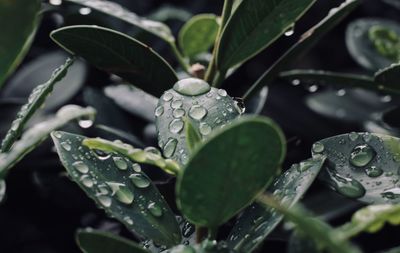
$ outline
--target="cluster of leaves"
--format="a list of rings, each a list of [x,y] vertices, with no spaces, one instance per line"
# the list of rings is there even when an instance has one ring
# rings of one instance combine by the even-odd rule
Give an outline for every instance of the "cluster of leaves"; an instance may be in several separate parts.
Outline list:
[[[88,229],[78,231],[77,238],[80,247],[85,253],[106,252],[251,252],[259,248],[264,240],[285,217],[296,226],[296,240],[304,241],[311,238],[312,242],[304,252],[361,252],[348,240],[362,232],[376,232],[387,222],[398,226],[400,209],[397,204],[399,195],[397,168],[400,157],[400,142],[396,137],[366,133],[353,133],[332,137],[315,143],[312,148],[312,158],[296,164],[281,174],[281,166],[285,158],[286,144],[282,131],[271,119],[258,116],[244,116],[240,102],[229,97],[225,90],[218,89],[226,78],[242,65],[269,46],[287,31],[294,28],[295,23],[314,4],[315,0],[225,0],[221,17],[211,14],[202,14],[192,17],[182,28],[177,42],[170,28],[165,24],[139,16],[112,2],[96,0],[65,0],[118,19],[157,37],[167,43],[176,57],[181,73],[176,73],[169,63],[146,44],[131,36],[108,28],[88,25],[66,26],[53,31],[50,36],[55,42],[72,55],[80,57],[99,69],[122,78],[131,85],[116,86],[107,91],[118,101],[118,94],[127,92],[135,98],[146,97],[149,101],[143,105],[138,104],[131,110],[152,122],[156,117],[160,144],[163,154],[155,147],[143,147],[140,141],[118,130],[110,130],[130,140],[130,144],[98,138],[88,138],[84,136],[56,130],[73,120],[93,123],[95,110],[72,105],[62,107],[54,117],[24,132],[27,123],[44,103],[56,84],[64,77],[74,58],[70,59],[53,73],[49,81],[34,88],[28,102],[21,109],[2,143],[0,157],[0,180],[4,179],[8,171],[29,152],[51,134],[61,161],[69,175],[96,204],[137,236],[143,245],[107,233]],[[388,66],[379,65],[398,59],[398,34],[384,23],[354,24],[358,27],[368,27],[360,37],[348,38],[349,48],[355,50],[369,49],[368,53],[358,51],[353,53],[362,65],[376,72],[374,77],[321,71],[297,70],[282,72],[288,64],[308,51],[358,5],[358,0],[349,0],[333,10],[321,21],[310,29],[254,83],[242,97],[245,103],[263,94],[263,89],[279,77],[291,80],[301,80],[364,88],[395,94],[399,92],[396,83],[400,68],[398,63]],[[314,217],[300,205],[296,204],[318,176],[334,190],[345,196],[373,204],[355,213],[351,221],[336,229]],[[23,0],[0,4],[0,19],[14,9],[22,9],[28,12],[21,21],[21,32],[0,42],[10,52],[0,63],[6,71],[0,74],[0,84],[13,71],[31,42],[39,17],[40,1],[30,1],[30,6],[22,6]],[[143,164],[154,166],[176,178],[176,203],[182,217],[177,217],[156,186],[141,168]],[[228,237],[216,242],[218,228],[240,213]],[[172,110],[163,109],[166,101],[174,109],[184,108],[188,111],[185,120],[172,121],[165,124],[163,120],[172,118]],[[172,133],[178,136],[184,150],[188,150],[189,159],[175,159],[174,154],[178,140],[168,137]],[[181,100],[171,100],[179,93],[194,106],[189,109]],[[208,55],[205,65],[194,65],[200,55]],[[191,78],[178,81],[178,76],[192,76],[206,80]],[[225,106],[231,115],[227,118],[222,109],[214,110]],[[205,117],[208,111],[207,122],[197,122]],[[217,102],[211,100],[217,93]],[[226,120],[219,123],[219,117]]]

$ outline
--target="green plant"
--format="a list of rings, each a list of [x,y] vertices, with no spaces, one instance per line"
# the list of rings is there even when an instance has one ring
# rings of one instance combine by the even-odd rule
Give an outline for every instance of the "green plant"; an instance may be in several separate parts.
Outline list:
[[[142,245],[108,233],[87,229],[78,231],[77,240],[82,251],[87,253],[104,252],[254,252],[284,218],[292,222],[296,229],[295,239],[300,241],[313,238],[308,250],[352,253],[361,251],[348,240],[362,232],[377,232],[386,221],[395,225],[399,225],[398,187],[387,188],[396,182],[400,159],[400,142],[397,138],[386,135],[355,132],[322,140],[313,145],[311,158],[293,165],[282,174],[281,170],[286,154],[286,142],[283,132],[273,120],[262,116],[244,115],[247,103],[278,78],[346,85],[398,94],[399,63],[379,68],[373,78],[369,76],[308,70],[283,71],[289,63],[302,56],[354,9],[358,4],[358,0],[349,0],[333,10],[321,21],[309,30],[282,56],[239,98],[232,98],[221,86],[227,77],[289,30],[294,29],[295,23],[313,4],[316,0],[225,0],[221,17],[210,14],[197,15],[188,20],[179,33],[178,43],[167,25],[137,15],[112,2],[96,0],[65,0],[92,9],[125,22],[166,42],[179,63],[178,72],[161,56],[150,47],[136,38],[109,28],[89,25],[75,25],[55,29],[50,36],[61,47],[75,57],[81,57],[98,69],[118,76],[130,84],[119,85],[113,92],[127,92],[149,98],[155,109],[150,115],[145,112],[149,107],[136,111],[156,123],[159,149],[155,147],[141,147],[141,143],[123,131],[102,127],[133,142],[129,143],[101,138],[93,138],[58,130],[71,121],[76,120],[89,127],[94,123],[95,109],[69,105],[61,108],[54,117],[24,132],[24,128],[36,111],[42,106],[54,87],[65,75],[75,58],[69,59],[52,76],[49,81],[33,90],[28,102],[21,109],[2,143],[0,157],[0,187],[5,188],[4,180],[9,170],[28,153],[51,135],[61,162],[70,176],[98,206],[136,235]],[[351,221],[335,229],[313,215],[297,203],[318,176],[337,192],[347,197],[373,204],[355,213]],[[367,33],[375,53],[390,61],[398,60],[399,45],[397,33],[372,23]],[[156,167],[172,177],[176,177],[175,194],[178,214],[165,199],[142,167],[146,165]],[[29,35],[35,30],[30,25],[22,38],[17,38],[20,47],[12,53],[12,61],[0,59],[0,66],[6,65],[6,73],[0,73],[0,84],[14,68],[30,41]],[[227,238],[218,237],[218,229],[240,213]],[[194,64],[200,54],[209,54],[212,47],[212,53],[204,65]],[[38,8],[27,17],[36,25]],[[9,10],[0,6],[0,12]],[[14,7],[19,9],[17,0]]]

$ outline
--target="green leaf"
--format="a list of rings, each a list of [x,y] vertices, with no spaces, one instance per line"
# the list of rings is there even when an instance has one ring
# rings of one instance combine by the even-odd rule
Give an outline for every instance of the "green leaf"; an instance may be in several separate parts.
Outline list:
[[[151,239],[161,245],[171,246],[180,242],[180,231],[177,222],[173,213],[155,186],[143,171],[142,172],[139,164],[133,163],[121,155],[95,150],[91,150],[81,144],[85,139],[85,137],[64,132],[53,132],[52,137],[61,161],[73,181],[77,183],[85,192],[93,200],[110,215],[125,225],[129,230],[137,232],[140,235]]]
[[[298,229],[306,235],[313,239],[314,241],[328,252],[333,253],[361,253],[361,251],[354,246],[348,241],[344,238],[340,237],[336,234],[334,229],[328,224],[318,219],[311,216],[308,211],[307,211],[299,205],[289,208],[284,205],[282,205],[277,201],[269,196],[263,195],[264,196],[259,196],[257,200],[261,203],[267,208],[271,207],[275,209],[279,212],[283,214],[287,220],[293,223],[296,227]]]
[[[151,20],[141,17],[118,4],[110,1],[102,0],[65,0],[67,1],[82,5],[111,16],[124,21],[139,28],[144,30],[157,36],[169,43],[174,43],[175,39],[169,27],[163,23]]]
[[[37,0],[25,1],[27,0],[15,0],[11,1],[0,1],[0,22],[2,24],[2,34],[0,38],[0,88],[5,80],[18,66],[29,49],[34,37],[40,19],[39,14],[41,3],[41,1]]]
[[[363,232],[373,233],[377,232],[383,228],[386,222],[392,225],[400,225],[400,205],[382,204],[384,205],[371,205],[363,208],[354,213],[352,217],[351,222],[345,224],[341,226],[336,229],[336,233],[340,236],[344,238],[348,239],[357,235]]]
[[[187,10],[186,9],[170,5],[162,5],[162,6],[155,10],[155,11],[148,15],[148,17],[154,20],[163,22],[171,20],[177,20],[182,22],[186,22],[187,21],[191,18],[193,14]]]
[[[16,118],[13,122],[11,127],[3,140],[1,146],[1,152],[6,152],[10,150],[15,141],[19,138],[22,133],[23,129],[25,125],[38,109],[42,107],[46,99],[53,90],[55,84],[63,78],[67,74],[68,68],[73,64],[73,60],[68,58],[64,65],[54,71],[50,79],[46,83],[39,85],[33,90],[28,99],[28,103],[24,105],[18,113]]]
[[[51,132],[62,127],[68,123],[68,122],[82,118],[93,118],[95,114],[95,110],[91,107],[83,108],[79,106],[73,105],[68,105],[61,108],[54,117],[35,125],[25,132],[22,136],[18,141],[14,143],[13,147],[6,153],[0,153],[0,178],[4,178],[9,169],[10,169],[26,155],[32,151],[36,147],[42,143],[48,137]]]
[[[184,25],[180,31],[179,36],[179,43],[181,48],[183,52],[187,57],[192,58],[197,55],[204,52],[208,51],[214,43],[216,39],[219,27],[218,20],[218,16],[211,14],[201,14],[193,17]]]
[[[268,69],[252,86],[246,93],[243,98],[247,100],[257,93],[262,87],[270,85],[275,79],[278,75],[280,71],[288,65],[292,61],[299,58],[310,50],[325,34],[331,30],[347,16],[351,12],[357,7],[360,2],[359,0],[351,0],[343,2],[339,7],[331,10],[325,18],[302,35],[299,41],[295,44]]]
[[[279,224],[283,217],[283,215],[270,208],[266,208],[256,203],[254,203],[246,209],[240,216],[228,237],[228,246],[236,252],[251,252],[258,248],[263,241],[275,228]],[[268,190],[277,199],[289,207],[291,207],[299,201],[314,181],[320,170],[325,160],[325,157],[321,156],[300,162],[302,163],[292,165],[290,169],[277,178]]]
[[[279,169],[285,154],[285,143],[283,134],[277,125],[269,119],[260,117],[256,118],[241,117],[219,131],[215,132],[213,136],[206,140],[194,153],[186,168],[178,176],[176,189],[178,206],[188,220],[197,225],[215,228],[228,220],[253,201],[257,194],[270,184]]]
[[[375,82],[380,84],[380,90],[391,90],[395,92],[400,94],[400,86],[398,85],[400,78],[400,63],[395,63],[386,68],[382,69],[375,73]]]
[[[88,138],[83,141],[83,145],[87,146],[90,149],[94,149],[101,150],[107,152],[114,152],[119,153],[127,157],[134,162],[153,165],[158,167],[162,169],[166,172],[170,174],[176,174],[180,171],[180,166],[174,161],[170,159],[163,159],[160,153],[157,149],[153,147],[149,147],[143,150],[135,148],[128,144],[125,144],[121,142],[113,142],[99,138]]]
[[[149,47],[126,35],[110,29],[94,26],[81,25],[65,27],[56,30],[51,33],[52,39],[69,52],[79,55],[95,66],[100,69],[120,76],[146,92],[158,97],[166,90],[173,86],[177,79],[175,72],[166,61]]]
[[[220,70],[225,71],[232,67],[241,63],[251,58],[267,47],[294,24],[311,6],[316,0],[281,0],[277,1],[273,0],[246,0],[239,5],[229,20],[221,36],[221,40],[218,47],[217,56],[217,65]]]
[[[201,143],[202,139],[201,135],[200,134],[193,124],[189,118],[186,118],[185,121],[185,126],[184,126],[186,138],[186,142],[190,151],[193,151],[197,145],[198,146]]]
[[[88,230],[78,230],[76,235],[76,239],[81,250],[85,253],[139,253],[144,253],[148,252],[139,245],[134,242],[110,233],[98,231]]]
[[[359,200],[368,203],[380,204],[387,203],[400,203],[400,188],[394,186],[399,179],[398,171],[400,160],[400,139],[386,135],[367,133],[353,133],[334,136],[315,143],[312,150],[314,155],[318,155],[322,154],[327,156],[327,163],[321,178],[324,181],[334,190],[347,197]]]

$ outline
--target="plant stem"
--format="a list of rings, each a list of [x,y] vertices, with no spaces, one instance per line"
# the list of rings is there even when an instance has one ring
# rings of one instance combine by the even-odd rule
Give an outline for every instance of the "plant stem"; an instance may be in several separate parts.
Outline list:
[[[190,66],[186,61],[184,57],[179,50],[176,44],[176,42],[169,42],[170,46],[181,67],[183,68],[185,72],[190,73]]]
[[[217,72],[218,72],[216,64],[216,56],[219,45],[222,32],[228,20],[231,15],[234,0],[225,0],[221,17],[222,18],[220,26],[217,34],[217,38],[215,42],[211,60],[206,73],[205,80],[205,81],[210,82],[209,83],[213,81]]]

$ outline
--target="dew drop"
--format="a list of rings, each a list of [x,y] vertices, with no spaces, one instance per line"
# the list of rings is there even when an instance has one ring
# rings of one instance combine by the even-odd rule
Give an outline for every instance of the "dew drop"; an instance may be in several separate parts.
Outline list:
[[[132,169],[136,172],[141,172],[141,166],[137,163],[136,163],[132,165]]]
[[[88,173],[89,169],[89,168],[85,163],[81,161],[76,161],[78,162],[74,162],[72,165],[73,167],[81,173]]]
[[[222,89],[219,89],[217,92],[219,96],[224,97],[228,96],[227,95],[227,94],[226,90]]]
[[[164,111],[164,107],[162,106],[158,106],[155,111],[155,116],[158,117],[162,115],[163,115]]]
[[[184,122],[182,120],[178,119],[174,119],[174,121],[173,119],[169,125],[169,129],[171,133],[175,133],[176,134],[182,131],[184,126]]]
[[[358,139],[359,135],[359,134],[355,132],[350,132],[348,136],[351,141],[354,141]]]
[[[154,202],[150,202],[147,207],[147,208],[153,216],[157,217],[161,217],[163,213],[161,207],[159,206]]]
[[[128,166],[128,165],[124,158],[120,157],[113,157],[113,160],[118,169],[123,170],[127,170]]]
[[[110,158],[111,156],[111,154],[107,152],[101,150],[95,149],[93,151],[97,158],[101,160],[106,160]]]
[[[334,189],[339,193],[347,197],[352,198],[359,198],[365,195],[365,189],[361,183],[356,180],[352,178],[347,178],[340,175],[336,173],[329,172],[331,180],[332,180]]]
[[[112,202],[112,199],[110,197],[102,195],[101,195],[97,197],[98,200],[102,206],[106,207],[110,207]]]
[[[189,111],[189,116],[196,120],[200,120],[204,118],[207,114],[207,110],[202,106],[198,105],[195,105],[191,107]]]
[[[94,184],[93,180],[87,175],[83,175],[80,179],[80,180],[85,187],[92,188]]]
[[[71,145],[66,142],[62,142],[60,143],[64,150],[65,149],[67,151],[71,151],[71,147],[72,149]]]
[[[297,171],[302,172],[304,172],[310,169],[313,165],[314,164],[310,161],[305,161],[301,162],[297,168]]]
[[[134,224],[133,220],[128,216],[125,216],[123,219],[127,224],[132,225]]]
[[[177,140],[173,138],[169,138],[167,142],[166,143],[163,148],[163,152],[165,157],[168,158],[172,157],[175,152],[178,140],[177,142]]]
[[[185,114],[185,110],[184,110],[180,108],[176,109],[173,111],[173,117],[176,118],[180,118],[184,116]]]
[[[370,177],[374,177],[373,178],[381,176],[383,174],[383,170],[379,168],[376,167],[376,166],[372,166],[365,169],[367,170],[365,170],[366,174]]]
[[[325,149],[324,145],[320,142],[315,142],[317,143],[314,143],[312,147],[312,151],[315,153],[322,153]]]
[[[182,100],[175,100],[171,102],[171,108],[176,109],[180,108],[180,106],[181,108],[183,104]]]
[[[177,92],[183,95],[190,96],[197,96],[206,93],[211,89],[210,85],[206,82],[200,79],[192,78],[188,78],[178,81],[173,87],[173,89]]]
[[[89,115],[91,116],[81,117],[78,121],[78,125],[82,128],[87,129],[85,128],[89,128],[93,125],[94,121],[94,117],[93,115]]]
[[[375,157],[376,153],[369,145],[365,144],[361,145],[359,145],[354,148],[350,155],[350,164],[356,167],[363,167],[370,163],[374,157]]]
[[[202,135],[206,135],[210,134],[212,130],[210,126],[206,123],[202,122],[201,124],[200,122],[199,130]]]
[[[118,201],[125,204],[130,204],[132,203],[134,199],[134,195],[131,191],[125,184],[113,182],[107,182],[107,185],[111,188],[112,192],[112,196],[115,196]]]
[[[364,133],[362,137],[365,142],[369,142],[371,140],[372,136],[370,133]]]
[[[389,199],[395,199],[400,197],[400,188],[396,187],[396,188],[389,189],[384,191],[384,192],[381,193],[382,197]]]
[[[62,136],[60,132],[54,132],[53,134],[56,138],[60,139]]]
[[[141,174],[136,173],[129,176],[129,177],[134,185],[139,188],[146,188],[150,185],[150,181],[144,176]]]
[[[167,102],[173,99],[173,94],[169,92],[167,92],[163,95],[162,99]]]

